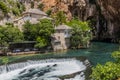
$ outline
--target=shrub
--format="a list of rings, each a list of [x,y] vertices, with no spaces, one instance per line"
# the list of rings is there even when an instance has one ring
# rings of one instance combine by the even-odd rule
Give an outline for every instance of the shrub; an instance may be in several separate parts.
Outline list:
[[[72,35],[70,39],[71,43],[71,47],[74,48],[82,48],[80,47],[85,48],[89,47],[89,43],[92,38],[91,28],[89,27],[88,22],[83,22],[79,20],[75,19],[77,20],[73,19],[75,20],[72,20],[66,24],[72,27],[71,35],[72,33]]]
[[[116,64],[112,62],[108,62],[104,65],[102,65],[98,64],[95,68],[92,68],[93,71],[91,76],[93,80],[117,80],[120,76],[120,64]]]
[[[43,10],[44,6],[44,4],[40,3],[38,6],[39,9],[42,10]]]
[[[51,8],[49,11],[48,9],[46,13],[49,17],[50,16],[52,12]]]
[[[6,4],[2,1],[0,1],[0,9],[4,12],[2,13],[7,14],[9,11],[9,9]]]
[[[93,80],[118,80],[116,79],[120,78],[120,52],[118,51],[116,51],[112,53],[113,58],[115,58],[116,62],[108,62],[104,65],[102,65],[98,64],[96,67],[92,68],[93,72],[92,72],[91,76]]]
[[[12,13],[17,16],[18,15],[20,15],[19,9],[17,8],[12,8]]]

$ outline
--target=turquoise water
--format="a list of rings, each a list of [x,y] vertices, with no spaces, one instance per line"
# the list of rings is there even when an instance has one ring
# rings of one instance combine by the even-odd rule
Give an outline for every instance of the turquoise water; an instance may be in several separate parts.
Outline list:
[[[67,57],[77,57],[82,56],[87,57],[87,59],[92,63],[90,64],[95,65],[99,63],[102,64],[106,63],[108,61],[113,61],[113,57],[112,59],[111,54],[114,50],[115,51],[119,49],[119,45],[118,44],[108,43],[96,42],[92,42],[90,48],[88,49],[70,50],[69,50],[66,52],[48,53],[50,54],[37,54],[30,56],[25,56],[21,57],[19,56],[9,57],[9,61],[10,63],[19,62],[23,62],[28,60],[43,59],[49,58],[47,59],[52,58]],[[0,59],[0,65],[2,61]]]
[[[119,45],[118,44],[108,43],[97,42],[93,42],[90,47],[89,49],[85,49],[73,50],[69,50],[69,51],[58,54],[56,55],[63,56],[84,56],[88,58],[93,65],[99,64],[97,63],[103,64],[108,61],[113,61],[113,57],[112,59],[111,54],[113,51],[119,50]]]
[[[13,56],[9,57],[10,62],[13,63],[17,62],[21,62],[23,61],[23,64],[16,63],[16,65],[13,65],[11,69],[10,67],[8,67],[10,71],[11,72],[6,73],[2,73],[0,76],[0,79],[5,80],[31,80],[29,79],[36,80],[60,80],[59,77],[59,76],[66,75],[78,72],[79,71],[85,70],[86,67],[85,66],[82,62],[78,61],[75,59],[69,58],[68,57],[78,57],[82,56],[87,58],[91,63],[94,66],[99,63],[102,64],[103,64],[108,61],[114,61],[112,57],[111,58],[111,53],[119,49],[119,45],[117,44],[105,43],[97,42],[93,42],[90,47],[89,49],[70,50],[66,52],[61,52],[45,54],[37,54],[30,56],[31,55],[21,57],[19,56]],[[71,79],[73,80],[85,80],[85,77],[82,75],[85,74],[81,72],[80,74],[75,75],[75,77]],[[26,67],[22,68],[19,67],[23,65],[23,66],[26,65]],[[67,56],[68,60],[65,60],[65,59]],[[59,59],[57,58],[61,58],[61,57],[64,59]],[[13,68],[17,70],[12,70],[12,68]],[[39,61],[42,63],[38,64]],[[38,60],[39,59],[43,59],[44,60]],[[49,58],[54,58],[54,60],[52,59]],[[48,59],[48,60],[46,59],[47,57]],[[27,62],[24,62],[24,61],[27,61]],[[55,59],[56,57],[57,59]],[[28,62],[27,60],[29,60]],[[37,59],[38,61],[36,61]],[[44,61],[42,62],[40,61]],[[70,78],[69,80],[71,80]],[[70,67],[71,66],[73,67]],[[3,68],[2,69],[3,71]],[[63,72],[60,72],[61,71]]]

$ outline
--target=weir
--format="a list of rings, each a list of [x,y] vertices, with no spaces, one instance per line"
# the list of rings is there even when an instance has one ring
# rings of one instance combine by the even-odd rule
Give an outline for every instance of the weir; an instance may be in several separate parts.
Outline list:
[[[84,72],[89,64],[89,61],[87,59],[83,61],[78,60],[75,58],[64,58],[60,59],[54,59],[38,60],[29,60],[25,62],[18,63],[7,65],[7,70],[5,65],[1,66],[0,67],[0,79],[7,80],[43,80],[41,79],[48,80],[63,80],[59,77],[61,76],[70,75],[75,75],[72,77],[70,77],[70,79],[75,80],[85,80],[85,76]],[[65,79],[68,80],[69,80],[69,79]],[[6,70],[8,71],[5,71]],[[6,76],[8,77],[5,77]]]
[[[39,60],[29,60],[25,62],[16,63],[7,65],[4,65],[0,66],[0,74],[7,72],[13,71],[14,70],[23,68],[27,66],[35,64],[48,63],[60,62],[71,61],[76,59],[72,59],[68,58],[70,59],[53,59]]]

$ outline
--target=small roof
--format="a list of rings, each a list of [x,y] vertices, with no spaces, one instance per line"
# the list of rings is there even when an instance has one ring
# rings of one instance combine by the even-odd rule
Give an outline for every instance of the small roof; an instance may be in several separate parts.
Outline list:
[[[44,12],[38,9],[29,9],[29,10],[23,13],[23,14],[30,13],[36,14],[45,15],[47,16],[48,15]]]
[[[63,29],[61,30],[71,29],[72,29],[72,28],[66,25],[60,25],[55,28],[55,29],[60,30]]]

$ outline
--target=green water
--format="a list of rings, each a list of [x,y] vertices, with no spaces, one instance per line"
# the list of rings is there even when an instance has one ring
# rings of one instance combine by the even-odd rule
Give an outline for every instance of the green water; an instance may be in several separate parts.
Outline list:
[[[99,64],[97,63],[103,64],[108,61],[113,61],[113,57],[112,59],[111,54],[114,50],[115,51],[119,49],[119,45],[118,44],[108,43],[97,42],[93,42],[90,47],[89,49],[85,49],[73,50],[69,50],[66,52],[48,53],[50,54],[39,54],[24,56],[19,56],[9,57],[9,62],[14,63],[14,62],[18,62],[25,61],[33,59],[42,59],[54,57],[56,58],[61,57],[76,57],[83,56],[87,57],[92,64],[93,65]],[[1,59],[0,61],[1,63]]]
[[[106,43],[98,42],[94,42],[90,45],[92,46],[88,49],[84,49],[74,50],[70,50],[67,52],[63,54],[60,55],[63,56],[84,56],[88,58],[93,65],[95,65],[99,63],[102,64],[106,63],[108,61],[113,61],[113,59],[111,55],[112,52],[118,50],[119,50],[119,45],[118,44]]]

